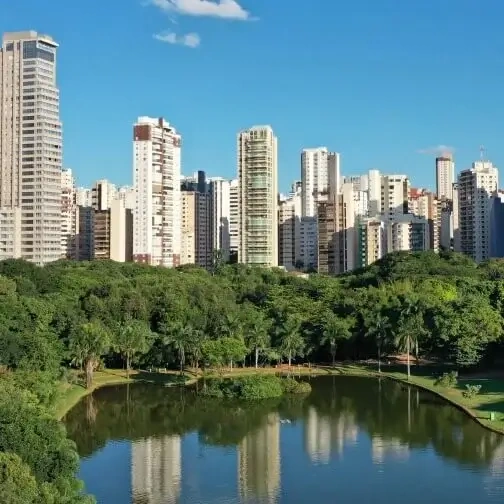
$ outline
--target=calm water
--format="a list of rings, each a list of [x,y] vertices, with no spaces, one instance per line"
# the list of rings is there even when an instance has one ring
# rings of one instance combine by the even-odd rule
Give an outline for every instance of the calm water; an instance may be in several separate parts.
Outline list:
[[[168,388],[141,384],[101,389],[74,408],[65,419],[69,434],[76,442],[82,458],[80,475],[88,491],[96,496],[99,504],[305,504],[432,503],[483,504],[504,502],[504,437],[486,431],[457,410],[432,396],[390,381],[366,378],[325,377],[312,379],[313,392],[307,398],[293,398],[249,404],[239,404],[198,398],[194,390]]]

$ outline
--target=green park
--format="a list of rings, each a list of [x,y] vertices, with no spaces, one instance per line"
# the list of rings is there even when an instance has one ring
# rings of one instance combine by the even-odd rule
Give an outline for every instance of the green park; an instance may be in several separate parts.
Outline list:
[[[173,269],[107,262],[57,262],[41,268],[20,260],[0,261],[0,503],[87,504],[95,501],[84,493],[76,475],[80,464],[74,443],[68,439],[61,420],[79,402],[98,388],[140,382],[172,387],[189,386],[203,382],[207,401],[231,397],[246,400],[266,399],[286,394],[310,394],[310,376],[356,375],[396,381],[424,389],[448,401],[488,429],[504,434],[504,261],[493,260],[479,265],[459,253],[393,253],[367,268],[336,277],[313,274],[304,279],[280,270],[217,264],[209,272],[191,265]]]

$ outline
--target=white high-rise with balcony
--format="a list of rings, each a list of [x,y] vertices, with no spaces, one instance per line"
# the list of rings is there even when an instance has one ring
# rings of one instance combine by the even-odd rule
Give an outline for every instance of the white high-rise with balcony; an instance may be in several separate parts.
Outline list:
[[[456,250],[461,252],[473,258],[477,263],[490,258],[491,198],[492,194],[498,189],[498,169],[489,161],[474,162],[471,169],[464,170],[459,174],[457,187],[458,213],[458,235],[456,239]]]
[[[155,265],[173,267],[180,265],[181,242],[181,192],[180,188],[181,166],[181,137],[171,125],[162,118],[140,117],[133,129],[133,176],[135,192],[135,207],[133,213],[133,261]]]
[[[273,267],[278,265],[278,194],[277,139],[270,126],[255,126],[238,134],[238,156],[239,242],[238,261],[242,263],[259,266]]]
[[[62,158],[62,129],[59,113],[59,91],[56,84],[56,56],[58,45],[51,37],[27,30],[27,32],[4,33],[0,56],[0,220],[0,227],[13,222],[8,243],[0,242],[0,254],[8,256],[12,253],[18,253],[22,258],[40,265],[57,260],[61,257],[61,180]]]
[[[302,197],[302,217],[317,217],[317,204],[329,190],[329,186],[333,186],[332,191],[336,194],[340,192],[340,157],[338,153],[329,153],[326,147],[303,149],[301,157]]]

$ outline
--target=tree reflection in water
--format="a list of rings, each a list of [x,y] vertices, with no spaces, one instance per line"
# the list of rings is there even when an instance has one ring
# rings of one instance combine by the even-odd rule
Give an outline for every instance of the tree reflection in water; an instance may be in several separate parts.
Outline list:
[[[482,428],[460,411],[432,395],[390,380],[347,377],[321,377],[312,379],[312,393],[305,397],[284,397],[280,399],[246,403],[211,399],[199,397],[195,388],[167,388],[144,384],[102,388],[70,411],[65,420],[69,435],[76,443],[81,457],[88,457],[101,448],[110,440],[137,440],[145,438],[182,435],[191,432],[198,432],[201,442],[210,445],[243,447],[276,419],[288,419],[293,423],[303,421],[305,451],[313,462],[324,463],[330,456],[341,454],[345,444],[356,442],[357,436],[365,434],[371,439],[373,461],[379,463],[388,452],[404,458],[410,450],[429,447],[446,460],[465,467],[490,468],[497,454],[502,453],[504,438]],[[272,439],[277,435],[269,434]]]

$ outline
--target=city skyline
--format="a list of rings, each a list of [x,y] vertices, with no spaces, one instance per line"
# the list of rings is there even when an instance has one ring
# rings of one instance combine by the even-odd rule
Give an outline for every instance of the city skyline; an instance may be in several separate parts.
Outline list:
[[[406,173],[416,186],[435,189],[435,177],[432,171],[433,148],[444,144],[454,147],[457,174],[478,158],[479,144],[485,144],[489,157],[499,166],[504,155],[500,148],[499,122],[504,112],[495,97],[500,84],[497,31],[490,28],[504,8],[495,1],[484,13],[472,13],[472,7],[448,0],[441,6],[431,0],[422,3],[423,8],[400,5],[380,13],[374,4],[363,0],[357,5],[335,5],[322,0],[301,26],[301,15],[265,1],[238,3],[258,21],[244,22],[219,19],[220,11],[212,16],[184,16],[180,9],[172,11],[179,25],[171,25],[169,16],[158,7],[133,0],[122,7],[121,20],[138,19],[127,42],[121,38],[121,23],[105,24],[113,8],[93,0],[84,6],[63,5],[45,6],[32,0],[27,0],[22,13],[8,2],[2,9],[1,32],[32,28],[51,35],[60,44],[58,69],[65,145],[63,165],[73,169],[80,185],[87,186],[104,176],[119,185],[131,184],[131,151],[123,139],[128,138],[135,118],[144,114],[164,118],[175,125],[184,138],[182,170],[185,175],[203,169],[210,176],[233,178],[235,171],[235,133],[256,124],[270,124],[279,139],[279,189],[286,191],[298,170],[301,149],[325,145],[340,153],[343,170],[348,175],[363,173],[375,167],[384,173]],[[235,62],[238,48],[267,44],[274,49],[261,64],[271,69],[269,86],[262,89],[253,83],[257,65],[249,48],[243,54],[248,64],[235,76]],[[171,27],[181,34],[198,33],[202,44],[194,49],[157,41],[153,37]],[[169,63],[156,79],[148,79],[149,93],[138,93],[140,81],[145,85],[144,74],[150,75],[151,69],[136,72],[130,61],[160,61]],[[316,33],[315,27],[330,11],[347,20],[338,30]],[[426,40],[423,36],[443,13],[450,16],[451,23],[443,32]],[[307,27],[308,36],[296,40],[283,30],[281,38],[275,30],[280,20],[289,28]],[[463,27],[472,28],[476,16],[487,28],[476,41],[467,40]],[[466,68],[485,68],[495,79],[480,79]],[[311,79],[321,64],[335,71],[321,79]],[[406,43],[397,44],[407,25],[409,36]],[[81,31],[69,29],[78,15]],[[82,65],[89,50],[93,55],[89,65]],[[164,73],[168,71],[170,92],[166,92]],[[81,37],[84,31],[93,29],[93,38]],[[201,86],[195,75],[204,75],[205,86]],[[378,39],[381,51],[372,50]],[[387,34],[387,23],[396,27]],[[442,79],[432,79],[432,74],[443,75]],[[364,29],[355,30],[357,21]]]

